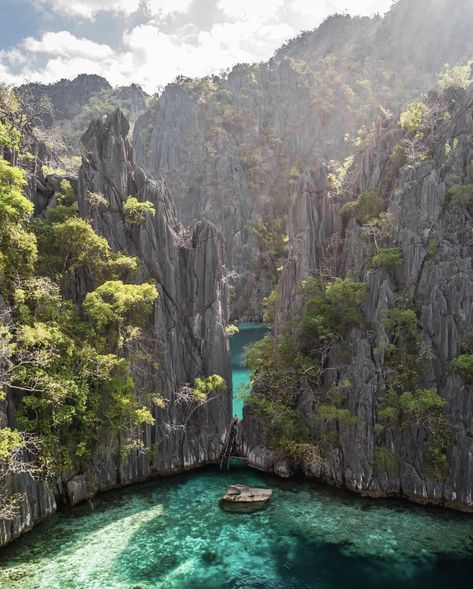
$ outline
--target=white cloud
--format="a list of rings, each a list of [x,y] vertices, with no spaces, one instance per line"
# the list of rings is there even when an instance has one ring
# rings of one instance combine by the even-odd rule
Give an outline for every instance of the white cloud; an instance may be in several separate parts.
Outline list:
[[[277,11],[285,5],[291,3],[284,0],[219,0],[218,5],[219,7],[226,16],[232,19],[256,19],[254,18],[269,20],[277,15]]]
[[[92,19],[100,12],[109,12],[122,13],[128,15],[135,13],[140,8],[140,4],[145,6],[151,14],[165,16],[172,13],[181,12],[186,12],[194,0],[143,0],[143,3],[138,0],[39,0],[40,4],[46,8],[51,9],[55,12],[71,16],[78,16],[87,19]]]
[[[148,10],[153,14],[159,14],[166,15],[177,12],[182,13],[188,11],[193,1],[194,0],[147,0],[146,3]]]
[[[108,45],[96,43],[87,39],[76,37],[67,31],[61,31],[59,32],[49,32],[44,34],[40,40],[29,37],[23,41],[22,46],[28,51],[34,53],[41,53],[57,55],[64,57],[76,57],[101,59],[113,56],[113,51]]]
[[[26,81],[54,82],[63,77],[72,78],[81,73],[92,73],[104,76],[115,86],[137,82],[149,92],[155,92],[157,87],[173,81],[178,74],[197,77],[219,72],[241,62],[265,61],[287,40],[299,33],[300,28],[309,29],[318,26],[322,20],[330,14],[343,11],[349,3],[350,12],[356,14],[372,14],[377,11],[383,12],[391,6],[391,0],[218,0],[219,13],[205,30],[199,30],[195,23],[188,21],[174,27],[166,26],[162,18],[172,13],[185,13],[194,1],[197,7],[200,0],[146,0],[148,21],[124,32],[120,47],[114,48],[65,31],[44,33],[40,38],[27,37],[18,47],[0,53],[0,81],[17,84]],[[63,13],[91,19],[99,10],[118,11],[130,14],[144,4],[138,0],[38,0]]]
[[[131,14],[139,9],[140,0],[38,0],[45,8],[50,9],[56,12],[71,16],[77,16],[89,19],[94,17],[99,11],[119,12]]]

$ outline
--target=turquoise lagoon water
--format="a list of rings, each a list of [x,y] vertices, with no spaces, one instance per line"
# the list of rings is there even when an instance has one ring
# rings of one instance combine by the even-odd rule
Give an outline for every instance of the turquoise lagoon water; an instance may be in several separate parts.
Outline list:
[[[366,500],[350,494],[301,482],[277,480],[235,464],[230,471],[222,473],[212,466],[197,473],[164,479],[105,494],[95,499],[93,505],[85,504],[54,516],[0,552],[0,587],[11,589],[331,589],[470,589],[473,585],[473,517],[439,510],[431,510],[401,503]],[[229,483],[236,482],[271,487],[274,494],[267,510],[254,514],[232,514],[221,511],[217,502]]]
[[[232,365],[233,397],[233,414],[238,416],[241,420],[243,416],[243,402],[242,395],[250,383],[250,379],[248,371],[244,366],[244,356],[245,348],[263,338],[267,330],[265,324],[261,323],[238,323],[239,332],[233,335],[230,339]]]
[[[395,501],[373,501],[330,488],[301,481],[282,481],[234,463],[228,473],[212,467],[190,474],[162,479],[104,494],[85,504],[55,515],[0,552],[0,589],[404,589],[473,589],[473,515],[423,508]],[[221,511],[218,501],[229,485],[234,482],[273,488],[273,496],[267,510],[254,514],[234,514]],[[248,374],[241,366],[241,354],[245,346],[264,336],[264,325],[240,325],[241,332],[232,338],[232,359],[235,389],[248,382]],[[235,410],[241,413],[242,402],[237,399]]]

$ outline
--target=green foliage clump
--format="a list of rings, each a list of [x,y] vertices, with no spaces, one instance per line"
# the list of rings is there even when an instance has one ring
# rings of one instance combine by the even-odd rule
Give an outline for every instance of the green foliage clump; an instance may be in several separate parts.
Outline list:
[[[14,429],[8,427],[0,428],[0,461],[6,461],[14,450],[22,446],[23,442],[22,437],[20,432]]]
[[[106,239],[96,234],[89,221],[75,216],[68,207],[61,208],[46,221],[35,220],[33,227],[37,237],[40,250],[40,263],[42,272],[52,277],[60,275],[70,278],[77,270],[86,268],[92,271],[104,265],[110,254],[110,248]]]
[[[440,245],[438,241],[439,240],[433,239],[427,244],[426,249],[426,257],[428,261],[428,262],[432,263],[432,261],[435,257],[439,250],[440,246]]]
[[[339,342],[349,329],[363,324],[363,314],[361,309],[367,293],[367,286],[349,279],[338,279],[328,283],[316,278],[309,278],[301,284],[298,294],[300,301],[300,310],[294,313],[289,330],[277,338],[269,334],[247,350],[247,365],[253,377],[253,391],[249,401],[259,412],[273,448],[285,449],[286,455],[299,451],[306,461],[320,461],[317,446],[310,440],[303,415],[298,411],[296,403],[301,386],[308,386],[313,390],[319,388],[324,355],[331,346]],[[323,421],[327,430],[333,429],[334,421],[352,425],[357,421],[345,406],[349,387],[344,383],[339,383],[325,403],[319,406],[317,417]]]
[[[247,226],[248,233],[256,238],[261,251],[267,253],[276,258],[282,258],[285,254],[287,250],[288,237],[286,233],[286,222],[284,218],[277,218],[265,224],[261,218],[257,218]]]
[[[8,299],[12,294],[13,284],[22,279],[30,276],[34,271],[37,258],[37,244],[34,235],[28,231],[26,224],[33,210],[33,205],[22,193],[25,183],[24,175],[21,170],[13,167],[4,160],[0,158],[0,293]]]
[[[473,385],[473,354],[462,354],[453,360],[452,365],[454,373],[461,377],[466,385]]]
[[[467,89],[472,82],[471,73],[471,67],[473,64],[473,60],[469,60],[465,65],[454,65],[456,66],[445,65],[444,71],[439,75],[439,85],[441,89],[445,89],[451,86]]]
[[[327,422],[334,421],[338,421],[343,423],[347,425],[355,425],[358,421],[356,416],[352,415],[348,409],[331,404],[321,404],[317,410],[317,417]]]
[[[147,214],[155,217],[156,211],[154,206],[151,202],[147,201],[140,202],[136,197],[129,196],[123,204],[123,211],[125,218],[126,224],[142,224],[146,219]]]
[[[90,223],[78,217],[76,196],[69,182],[63,181],[58,192],[58,205],[49,212],[46,219],[29,221],[34,207],[23,194],[25,183],[22,171],[0,158],[0,294],[9,300],[12,311],[13,330],[8,325],[1,328],[2,356],[10,361],[6,384],[13,391],[21,391],[16,414],[18,430],[0,429],[0,453],[3,458],[20,443],[22,432],[32,433],[41,445],[42,458],[59,473],[92,454],[98,442],[112,433],[132,443],[135,430],[142,424],[153,424],[154,419],[149,410],[136,399],[129,361],[118,351],[126,337],[139,337],[139,327],[146,323],[158,292],[153,285],[124,284],[119,277],[130,276],[137,270],[137,260],[119,252],[112,253],[106,240],[95,233]],[[72,301],[67,298],[68,288],[80,270],[100,285],[86,299],[92,322],[85,321]]]
[[[429,109],[426,104],[420,102],[416,103],[410,103],[405,111],[400,116],[400,126],[409,134],[418,138],[423,138],[425,128],[424,121]]]
[[[449,201],[450,206],[469,206],[473,204],[473,184],[468,184],[464,185],[454,185],[450,187],[447,193],[448,203]]]
[[[380,196],[373,192],[368,192],[360,195],[357,200],[346,203],[342,206],[341,213],[346,223],[350,218],[354,218],[361,226],[379,217],[385,209],[385,202]]]
[[[402,252],[399,248],[381,248],[373,257],[371,261],[371,266],[374,268],[384,268],[387,270],[392,271],[401,266],[404,262],[404,258]]]
[[[211,395],[220,393],[226,390],[227,387],[225,379],[221,376],[216,374],[214,374],[204,378],[196,378],[194,382],[193,393],[196,400],[207,400]]]
[[[327,284],[317,278],[310,278],[301,283],[300,294],[302,298],[302,305],[296,320],[301,348],[309,352],[317,348],[321,343],[335,341],[352,327],[361,326],[363,322],[363,316],[361,308],[365,300],[368,288],[366,284],[359,283],[349,278],[336,280]]]
[[[279,294],[277,289],[273,289],[269,295],[263,299],[263,306],[264,310],[263,317],[263,321],[266,323],[274,323],[276,316],[276,312],[279,298]]]
[[[18,411],[18,426],[23,430],[39,435],[44,442],[44,450],[58,469],[67,468],[74,459],[90,455],[96,443],[107,433],[114,432],[129,433],[141,423],[152,423],[152,416],[136,399],[128,361],[111,352],[97,326],[83,321],[78,315],[70,301],[63,299],[57,286],[48,279],[38,277],[31,280],[15,291],[15,308],[19,324],[15,339],[15,353],[26,360],[30,358],[35,360],[18,363],[12,374],[12,387],[24,391]]]
[[[123,330],[126,325],[139,327],[144,325],[158,294],[156,287],[148,283],[139,285],[131,284],[125,284],[118,280],[112,280],[104,283],[94,291],[86,295],[83,303],[83,307],[88,316],[93,320],[98,332],[106,334],[112,339],[108,342],[116,349],[121,348],[124,342],[123,335]]]
[[[428,440],[426,445],[424,458],[427,469],[435,476],[441,477],[445,476],[448,464],[447,459],[447,453],[452,441],[451,431],[448,425],[445,414],[446,402],[444,398],[439,395],[436,389],[420,389],[413,392],[404,392],[399,395],[392,390],[382,397],[378,411],[378,417],[384,426],[391,429],[398,426],[402,429],[423,427],[428,434]]]
[[[60,190],[56,193],[56,197],[59,203],[65,206],[71,207],[73,204],[77,202],[77,196],[71,184],[67,179],[63,179],[60,184]]]
[[[18,98],[14,90],[1,82],[0,87],[0,147],[4,147],[15,152],[19,151],[22,135],[22,131],[25,121],[20,109]]]
[[[375,448],[373,452],[372,462],[373,466],[374,473],[378,475],[384,473],[389,473],[399,468],[402,462],[400,456],[396,454],[391,452],[387,446],[382,445]]]
[[[445,399],[439,395],[436,389],[422,389],[418,390],[413,393],[409,392],[402,393],[399,398],[399,407],[403,418],[413,422],[418,423],[427,418],[434,418],[442,415],[446,404]]]
[[[418,322],[415,310],[410,308],[394,308],[386,311],[383,316],[383,325],[392,335],[396,341],[400,338],[409,338],[413,340],[417,339]]]
[[[274,354],[276,343],[275,337],[271,335],[267,335],[246,350],[246,365],[255,379],[272,370],[275,359]]]
[[[78,271],[84,271],[97,282],[110,277],[125,280],[132,280],[139,264],[136,259],[120,252],[112,252],[106,239],[98,235],[94,230],[90,222],[77,216],[77,207],[74,202],[71,206],[59,205],[50,210],[46,220],[35,220],[32,224],[32,228],[36,236],[40,250],[39,263],[39,272],[56,280],[66,287],[71,282]]]
[[[225,331],[227,335],[231,337],[232,336],[238,333],[239,333],[239,329],[237,325],[234,324],[230,324],[226,326]]]
[[[259,216],[246,226],[249,235],[254,237],[257,241],[259,254],[253,262],[254,272],[259,275],[264,275],[273,286],[277,284],[279,277],[279,272],[286,257],[287,253],[288,237],[286,233],[286,221],[284,217],[278,217],[265,223]]]
[[[247,397],[247,404],[264,425],[265,435],[271,449],[282,454],[311,464],[320,464],[321,460],[318,447],[311,441],[307,424],[300,412],[291,408],[287,404],[262,398],[253,394]]]

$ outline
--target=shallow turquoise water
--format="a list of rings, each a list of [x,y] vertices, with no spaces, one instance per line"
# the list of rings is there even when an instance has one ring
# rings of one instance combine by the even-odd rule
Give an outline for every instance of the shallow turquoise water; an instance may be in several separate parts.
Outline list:
[[[0,552],[0,587],[12,589],[287,589],[402,589],[471,588],[473,576],[473,518],[465,515],[425,509],[395,502],[376,502],[306,483],[283,482],[235,465],[228,474],[211,467],[197,473],[161,480],[106,494],[94,500],[94,508],[86,504],[55,516]],[[254,514],[230,514],[219,510],[218,501],[228,484],[234,481],[273,488],[274,493],[268,510]]]
[[[19,589],[359,589],[446,589],[471,589],[473,585],[473,517],[440,510],[429,510],[398,502],[376,502],[313,484],[275,479],[234,462],[230,471],[222,473],[216,468],[209,468],[196,473],[159,480],[102,495],[92,502],[56,515],[0,552],[0,588]],[[254,514],[239,515],[222,512],[217,503],[229,484],[235,482],[273,488],[273,497],[267,510]],[[265,326],[261,324],[240,324],[240,332],[231,339],[234,391],[249,383],[249,374],[241,365],[243,348],[264,336]],[[234,411],[241,416],[243,402],[235,394]]]
[[[238,416],[241,420],[243,416],[243,402],[242,395],[250,382],[250,377],[248,371],[244,366],[244,354],[245,348],[263,338],[268,328],[262,323],[237,323],[239,329],[239,333],[237,333],[230,338],[232,365],[233,397],[233,414]]]

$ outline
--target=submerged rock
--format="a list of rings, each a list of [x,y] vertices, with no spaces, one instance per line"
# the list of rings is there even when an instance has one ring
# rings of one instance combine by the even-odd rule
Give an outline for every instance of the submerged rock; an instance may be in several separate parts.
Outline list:
[[[263,509],[266,507],[272,495],[272,489],[254,488],[245,485],[235,484],[229,486],[227,492],[221,501],[222,508],[226,511],[244,513],[249,513]]]

